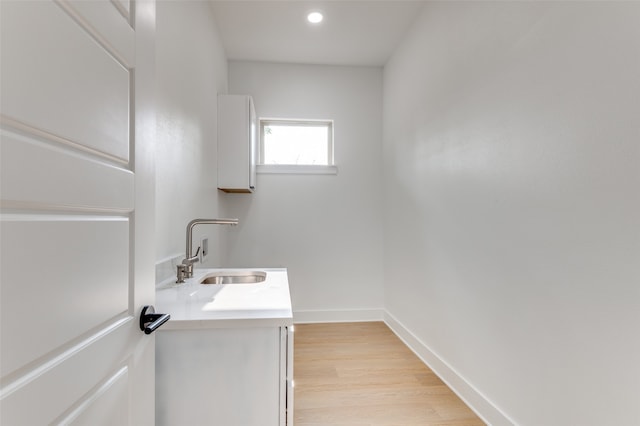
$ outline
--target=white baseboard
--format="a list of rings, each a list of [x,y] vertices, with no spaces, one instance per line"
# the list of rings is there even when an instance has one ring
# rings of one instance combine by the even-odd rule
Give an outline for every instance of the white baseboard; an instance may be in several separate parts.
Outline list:
[[[442,359],[392,315],[383,309],[346,309],[344,310],[308,310],[294,311],[293,318],[295,324],[312,323],[359,322],[384,321],[391,330],[437,375],[486,423],[493,426],[512,426],[517,424],[511,420],[474,387],[469,383],[446,362]],[[177,258],[169,258],[157,264],[157,274],[159,278],[168,273],[175,262]]]
[[[317,323],[340,322],[357,322],[380,321],[384,320],[384,309],[353,309],[351,310],[310,310],[294,311],[293,315],[294,323]]]
[[[512,426],[516,424],[503,413],[484,396],[461,376],[448,364],[390,314],[384,311],[384,321],[395,334],[436,374],[486,423],[493,426]]]

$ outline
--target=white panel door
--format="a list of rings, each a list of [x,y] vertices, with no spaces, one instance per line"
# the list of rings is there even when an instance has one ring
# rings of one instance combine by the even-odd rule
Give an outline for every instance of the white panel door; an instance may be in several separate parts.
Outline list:
[[[154,303],[154,169],[153,142],[156,116],[153,108],[155,5],[153,0],[129,1],[36,0],[32,1],[0,0],[0,79],[0,108],[0,424],[10,426],[57,424],[100,425],[154,425],[155,335],[146,335],[139,329],[139,316],[143,306]]]

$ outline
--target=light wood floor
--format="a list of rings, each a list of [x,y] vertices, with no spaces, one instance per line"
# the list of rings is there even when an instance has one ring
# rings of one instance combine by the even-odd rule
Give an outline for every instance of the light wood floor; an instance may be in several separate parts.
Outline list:
[[[448,387],[407,348],[384,323],[380,322],[358,323],[300,324],[295,326],[294,349],[294,373],[295,385],[294,414],[295,426],[427,426],[432,425],[467,426],[484,424]]]

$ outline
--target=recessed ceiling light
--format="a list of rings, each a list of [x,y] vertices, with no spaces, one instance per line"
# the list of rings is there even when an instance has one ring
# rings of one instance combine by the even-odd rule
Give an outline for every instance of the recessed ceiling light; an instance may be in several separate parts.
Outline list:
[[[318,12],[312,12],[308,14],[307,17],[308,22],[315,24],[319,23],[323,20],[323,16],[322,13]]]

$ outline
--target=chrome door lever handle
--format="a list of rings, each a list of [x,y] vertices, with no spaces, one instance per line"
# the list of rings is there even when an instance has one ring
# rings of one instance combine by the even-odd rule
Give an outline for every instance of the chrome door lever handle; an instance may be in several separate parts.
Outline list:
[[[150,334],[170,319],[170,314],[156,314],[155,309],[152,305],[148,305],[143,307],[140,317],[140,328],[146,335]]]

